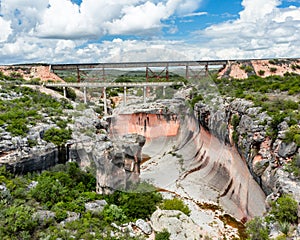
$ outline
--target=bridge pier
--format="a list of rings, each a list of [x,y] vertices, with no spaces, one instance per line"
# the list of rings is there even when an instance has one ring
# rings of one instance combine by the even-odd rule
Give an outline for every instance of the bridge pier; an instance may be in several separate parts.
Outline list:
[[[87,104],[87,94],[86,87],[84,87],[84,104]]]
[[[185,68],[186,71],[185,73],[185,77],[188,81],[189,77],[189,67],[190,66],[186,65],[186,70]]]
[[[166,86],[163,86],[163,97],[167,96],[166,95]]]
[[[146,101],[146,86],[144,86],[143,89],[143,102],[145,105]]]
[[[66,99],[67,96],[66,87],[63,87],[63,94]]]
[[[124,97],[123,102],[124,104],[122,105],[126,106],[127,102],[126,104],[127,98],[127,88],[125,85],[124,90],[124,94],[123,99]]]
[[[107,115],[108,114],[107,107],[107,100],[106,91],[106,87],[104,87],[103,90],[103,95],[104,109],[104,114]]]

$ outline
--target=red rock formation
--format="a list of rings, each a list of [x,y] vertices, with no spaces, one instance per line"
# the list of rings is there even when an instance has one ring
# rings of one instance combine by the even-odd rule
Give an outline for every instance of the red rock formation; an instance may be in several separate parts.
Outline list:
[[[50,66],[32,66],[28,67],[10,66],[0,66],[0,71],[4,73],[4,75],[5,75],[9,76],[13,74],[17,74],[19,75],[26,80],[37,78],[41,79],[41,81],[50,81],[48,80],[55,81],[63,81],[62,79],[55,74],[50,71]]]
[[[161,114],[141,113],[135,113],[133,114],[121,114],[112,121],[114,121],[112,125],[113,129],[113,134],[120,135],[135,133],[146,137],[146,139],[150,139],[164,136],[165,137],[177,136],[180,124],[179,120],[176,114],[166,115]]]
[[[244,79],[248,78],[248,74],[244,68],[245,64],[253,68],[253,73],[259,76],[263,77],[267,77],[272,75],[276,75],[283,76],[286,72],[300,74],[300,59],[284,59],[270,60],[264,59],[266,60],[260,60],[238,61],[228,61],[228,63],[219,73],[219,77],[226,75],[232,78],[239,79]]]

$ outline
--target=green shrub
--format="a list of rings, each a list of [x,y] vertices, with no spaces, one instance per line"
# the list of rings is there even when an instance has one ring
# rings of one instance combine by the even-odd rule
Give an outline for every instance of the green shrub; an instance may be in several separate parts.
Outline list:
[[[293,125],[293,127],[292,125],[286,133],[285,132],[285,137],[284,141],[289,143],[291,142],[295,142],[299,148],[300,144],[300,127],[297,125]]]
[[[174,199],[168,199],[164,200],[160,207],[165,210],[178,210],[182,212],[187,215],[191,214],[190,213],[190,210],[187,205],[186,206],[182,200],[177,198],[172,198]]]
[[[261,77],[262,76],[265,74],[265,71],[263,70],[259,70],[258,73]]]
[[[191,99],[190,102],[192,108],[194,108],[194,105],[200,101],[204,100],[203,99],[203,96],[201,95],[197,95]]]
[[[51,128],[47,130],[46,130],[44,134],[43,139],[48,142],[51,142],[58,146],[64,145],[67,141],[67,140],[71,139],[71,137],[72,133],[70,129],[65,129]]]
[[[255,70],[250,66],[246,66],[245,68],[245,72],[248,73],[252,72]]]
[[[298,218],[297,215],[297,210],[298,206],[297,201],[296,201],[289,195],[285,194],[278,198],[276,202],[272,202],[271,205],[272,209],[271,207],[270,215],[271,213],[274,217],[274,219],[280,223],[285,223],[283,222],[292,223],[296,223]]]
[[[239,125],[240,119],[239,115],[235,114],[233,116],[232,114],[231,123],[232,127],[233,125],[233,127],[235,131],[238,125]]]
[[[239,135],[235,129],[232,133],[232,138],[233,142],[237,145],[238,144],[239,136]]]
[[[157,232],[155,235],[155,240],[169,240],[169,239],[171,235],[165,228],[162,232]]]
[[[136,188],[135,192],[128,192],[116,191],[112,194],[105,197],[106,201],[110,204],[114,204],[121,208],[130,221],[134,221],[140,218],[145,219],[150,218],[151,214],[156,210],[156,205],[160,203],[162,200],[161,194],[155,191],[149,191],[148,186],[145,191],[145,186],[143,183],[142,186]]]
[[[250,221],[246,224],[247,229],[246,231],[249,237],[248,239],[251,240],[268,240],[269,238],[269,231],[265,223],[262,218],[256,217]]]
[[[106,205],[104,209],[102,215],[103,213],[104,221],[110,223],[114,222],[123,223],[127,221],[127,218],[123,210],[117,206],[113,204],[109,205]]]
[[[3,239],[12,239],[10,238],[5,238],[5,236],[15,237],[15,239],[24,239],[24,234],[29,237],[25,239],[30,239],[30,234],[29,233],[33,231],[37,226],[37,221],[33,219],[33,217],[34,209],[28,206],[24,206],[22,205],[18,206],[14,205],[9,207],[2,210],[0,216],[0,220],[2,224],[0,226],[0,238]]]

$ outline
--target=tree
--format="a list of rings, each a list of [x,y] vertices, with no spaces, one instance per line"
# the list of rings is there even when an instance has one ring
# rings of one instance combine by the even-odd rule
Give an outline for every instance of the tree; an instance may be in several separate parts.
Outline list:
[[[268,240],[269,238],[268,234],[269,234],[268,228],[267,228],[265,223],[262,218],[256,217],[250,221],[246,224],[247,229],[247,233],[249,237],[248,239],[251,240]]]

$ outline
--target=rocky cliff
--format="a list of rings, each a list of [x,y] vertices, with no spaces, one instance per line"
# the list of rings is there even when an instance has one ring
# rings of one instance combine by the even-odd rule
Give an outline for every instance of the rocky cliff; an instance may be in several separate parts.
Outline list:
[[[196,202],[212,202],[221,206],[228,212],[237,218],[245,220],[254,216],[263,214],[265,207],[265,196],[264,194],[249,172],[246,164],[234,147],[228,145],[223,141],[217,138],[204,128],[199,125],[199,123],[182,99],[173,100],[169,101],[158,101],[151,105],[132,106],[121,111],[114,117],[111,127],[111,134],[115,136],[121,136],[126,133],[138,133],[146,137],[146,142],[143,150],[143,154],[147,155],[150,159],[142,165],[141,178],[151,182],[158,187],[167,191],[176,192],[181,196],[192,200]]]
[[[270,126],[272,118],[265,112],[261,111],[261,107],[255,107],[251,101],[240,99],[233,100],[229,98],[225,99],[219,98],[217,104],[209,105],[203,102],[196,103],[194,111],[202,126],[212,133],[223,142],[230,143],[231,146],[236,146],[239,154],[245,162],[256,181],[267,195],[279,193],[279,194],[286,193],[292,194],[297,201],[300,202],[300,186],[299,182],[293,175],[284,170],[286,165],[294,155],[299,155],[299,147],[293,142],[289,143],[283,142],[284,134],[288,129],[287,122],[283,121],[278,125],[279,131],[278,135],[276,139],[272,139],[268,136],[267,131]]]

